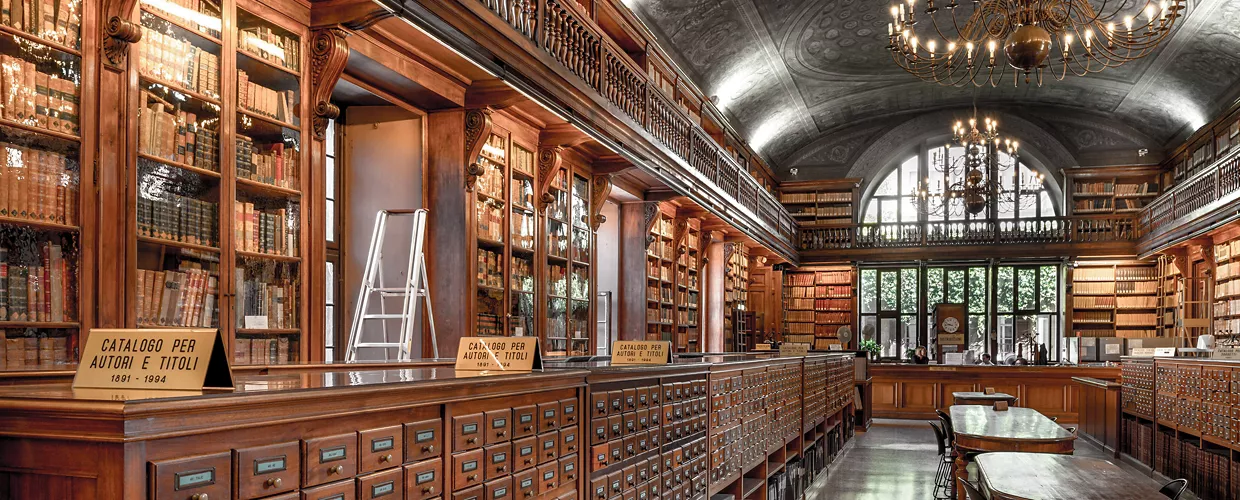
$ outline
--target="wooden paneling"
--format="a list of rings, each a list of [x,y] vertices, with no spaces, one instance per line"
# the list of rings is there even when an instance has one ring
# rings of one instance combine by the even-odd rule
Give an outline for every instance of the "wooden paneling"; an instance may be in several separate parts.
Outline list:
[[[1070,379],[1077,376],[1113,381],[1119,379],[1119,369],[1115,367],[1056,367],[944,366],[892,365],[874,364],[870,369],[873,382],[873,406],[875,418],[935,418],[934,409],[952,406],[952,392],[979,390],[987,387],[1019,397],[1016,406],[1032,408],[1049,417],[1057,417],[1061,423],[1075,423],[1077,419],[1077,384]]]

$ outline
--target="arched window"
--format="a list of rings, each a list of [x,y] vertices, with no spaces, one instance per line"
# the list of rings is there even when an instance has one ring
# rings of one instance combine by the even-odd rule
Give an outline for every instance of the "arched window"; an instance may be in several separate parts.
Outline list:
[[[902,162],[885,176],[865,201],[861,222],[869,224],[909,224],[925,221],[970,221],[992,219],[990,206],[975,215],[964,210],[964,200],[960,198],[947,198],[948,206],[944,207],[941,199],[931,196],[923,213],[919,206],[918,192],[923,180],[929,194],[943,194],[949,186],[962,182],[965,169],[960,167],[959,161],[965,150],[959,146],[939,146],[926,149]],[[1055,217],[1060,211],[1052,199],[1046,181],[1040,180],[1037,170],[1001,151],[995,178],[1007,195],[1000,197],[995,206],[995,219],[1030,219]],[[1039,181],[1044,184],[1041,192],[1031,192]]]

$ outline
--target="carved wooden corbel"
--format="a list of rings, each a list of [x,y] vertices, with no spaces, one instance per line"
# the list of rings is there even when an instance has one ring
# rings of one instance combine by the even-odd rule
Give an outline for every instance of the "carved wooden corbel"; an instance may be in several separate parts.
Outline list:
[[[709,254],[707,251],[713,240],[714,236],[714,231],[702,231],[699,253],[702,257],[699,261],[699,272],[702,272],[709,261]]]
[[[338,27],[328,27],[313,30],[311,41],[311,87],[314,106],[312,122],[314,137],[318,140],[325,140],[325,132],[329,121],[339,117],[340,111],[338,107],[330,102],[332,92],[347,62],[349,50],[345,39],[350,33]]]
[[[724,250],[723,259],[725,263],[729,262],[734,253],[736,253],[738,243],[734,242],[728,242],[724,244]]]
[[[643,211],[643,226],[645,229],[645,242],[647,247],[654,242],[655,237],[652,233],[654,226],[658,219],[658,215],[660,211],[659,202],[655,201],[644,202]]]
[[[121,17],[114,15],[108,21],[105,27],[105,36],[102,44],[102,48],[105,60],[111,67],[122,68],[126,63],[129,46],[140,41],[142,37],[142,32],[140,26]]]
[[[597,232],[600,226],[607,220],[605,215],[600,213],[612,189],[611,177],[610,174],[594,175],[592,179],[591,198],[592,209],[591,220],[591,227],[593,231]]]
[[[465,117],[465,159],[466,163],[465,172],[465,187],[467,191],[473,191],[478,178],[484,173],[484,169],[477,161],[486,142],[490,137],[493,126],[491,115],[493,111],[488,107],[467,110]]]
[[[538,207],[540,211],[545,209],[555,201],[554,196],[550,194],[550,187],[562,165],[561,146],[547,146],[539,149],[538,158],[538,168],[539,196],[537,197]]]
[[[688,226],[688,217],[677,217],[673,222],[673,236],[672,243],[677,257],[687,252],[687,248],[682,247],[682,243],[687,234]]]

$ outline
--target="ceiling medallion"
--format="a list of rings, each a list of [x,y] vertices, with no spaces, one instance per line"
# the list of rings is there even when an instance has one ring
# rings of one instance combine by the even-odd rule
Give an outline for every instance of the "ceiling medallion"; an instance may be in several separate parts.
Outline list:
[[[1004,202],[1023,210],[1036,203],[1043,190],[1044,178],[1041,174],[1021,174],[1015,185],[1006,185],[999,181],[1000,159],[1018,171],[1019,142],[1003,138],[998,134],[998,121],[986,117],[980,131],[975,117],[967,123],[956,122],[953,127],[952,141],[942,151],[948,156],[940,162],[932,160],[930,168],[934,178],[928,177],[918,186],[916,193],[920,210],[929,215],[956,218],[969,214],[979,215],[994,203]]]
[[[908,0],[890,8],[893,20],[889,25],[889,47],[895,62],[906,71],[924,80],[949,86],[986,85],[996,86],[1003,80],[1009,66],[1014,69],[1012,81],[1016,86],[1022,73],[1026,84],[1036,81],[1041,86],[1044,69],[1057,80],[1063,80],[1070,73],[1080,76],[1116,67],[1151,54],[1168,36],[1186,8],[1186,0],[1148,1],[1139,9],[1128,9],[1130,2],[1115,0],[976,0],[968,2],[969,9],[952,0],[943,7],[951,16],[942,15],[934,0],[927,0],[924,12],[931,22],[933,33],[920,39],[914,28],[920,22],[914,13],[917,0]]]

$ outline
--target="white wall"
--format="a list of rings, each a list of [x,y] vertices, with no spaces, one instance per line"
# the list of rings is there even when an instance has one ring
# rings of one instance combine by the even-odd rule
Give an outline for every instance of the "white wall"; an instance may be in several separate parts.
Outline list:
[[[621,223],[619,205],[609,199],[604,205],[600,213],[606,217],[606,222],[601,225],[597,233],[597,250],[596,257],[597,273],[596,277],[598,293],[611,292],[610,316],[611,326],[611,338],[604,338],[596,331],[599,355],[609,354],[609,349],[617,334],[619,318],[620,288],[620,233]],[[602,310],[601,298],[598,310]]]
[[[344,328],[349,328],[369,248],[377,211],[381,209],[422,208],[423,121],[417,116],[394,106],[356,107],[347,108],[345,119],[345,164],[343,168],[345,214],[343,224],[345,263],[345,288],[343,292],[346,305],[339,313],[346,315]],[[404,284],[411,234],[411,217],[390,218],[383,250],[383,277],[386,286],[399,286]],[[379,320],[366,321],[363,338],[369,341],[380,341],[382,329]],[[377,349],[359,350],[359,360],[383,360],[383,353]],[[421,328],[418,320],[415,330],[413,351],[417,357],[421,352]],[[387,326],[390,341],[398,340],[400,321],[390,321]],[[387,312],[400,312],[400,299],[388,299]],[[371,311],[378,311],[378,304],[372,298]],[[426,309],[419,307],[419,319]]]

